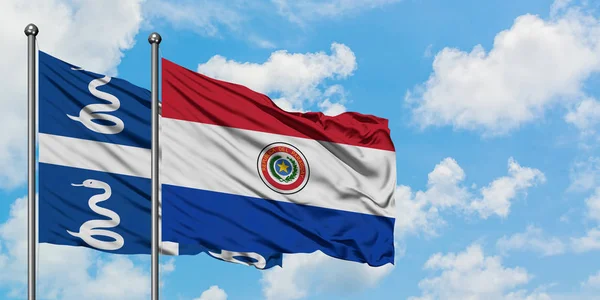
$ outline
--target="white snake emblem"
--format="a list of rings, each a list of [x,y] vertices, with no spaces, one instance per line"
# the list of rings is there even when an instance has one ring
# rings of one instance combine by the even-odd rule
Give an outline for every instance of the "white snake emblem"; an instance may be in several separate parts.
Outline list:
[[[252,265],[258,269],[264,269],[266,266],[266,261],[264,257],[257,253],[251,252],[235,252],[224,250],[222,250],[221,253],[215,253],[208,251],[209,255],[229,262],[241,264],[249,266]],[[256,260],[256,262],[247,262],[236,259],[236,257],[248,257]]]
[[[67,230],[67,232],[73,236],[78,237],[94,248],[105,250],[117,250],[124,246],[124,240],[122,236],[115,232],[104,229],[96,229],[99,228],[113,228],[119,225],[120,221],[120,216],[112,210],[100,207],[97,204],[110,198],[112,194],[111,186],[101,181],[88,179],[81,184],[72,184],[72,186],[80,186],[97,189],[103,189],[104,193],[92,196],[88,202],[89,207],[95,212],[100,215],[110,218],[110,220],[91,220],[84,223],[80,226],[78,233]],[[105,236],[113,239],[115,241],[104,241],[95,239],[93,236]]]
[[[88,89],[93,96],[110,102],[110,104],[90,104],[81,109],[78,117],[66,114],[72,120],[80,122],[86,127],[92,131],[104,134],[119,134],[124,128],[124,124],[122,120],[115,116],[106,113],[118,110],[120,107],[120,100],[115,96],[111,94],[97,90],[98,87],[108,84],[111,79],[109,75],[91,81],[88,86]],[[92,120],[102,120],[112,122],[113,125],[98,124]],[[84,69],[78,68],[71,68],[77,71]]]

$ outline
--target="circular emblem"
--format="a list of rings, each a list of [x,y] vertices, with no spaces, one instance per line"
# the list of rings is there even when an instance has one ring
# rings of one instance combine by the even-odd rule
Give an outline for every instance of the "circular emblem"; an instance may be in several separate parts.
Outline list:
[[[264,183],[270,188],[275,191],[282,194],[292,194],[298,192],[307,184],[310,173],[308,162],[305,157],[298,149],[291,145],[286,143],[274,143],[265,147],[258,156],[257,165],[259,175]]]

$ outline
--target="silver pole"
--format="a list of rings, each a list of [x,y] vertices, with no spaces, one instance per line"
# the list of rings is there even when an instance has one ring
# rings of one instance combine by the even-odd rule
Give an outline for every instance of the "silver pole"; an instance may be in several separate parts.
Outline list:
[[[36,37],[39,31],[35,24],[30,24],[25,27],[24,32],[28,40],[28,73],[27,77],[28,87],[28,300],[36,300],[36,246],[37,242],[36,235],[37,224],[36,219],[36,150],[36,58]]]
[[[158,90],[158,83],[159,45],[162,39],[158,33],[151,33],[148,40],[151,45],[151,78],[152,108],[152,131],[151,170],[152,191],[151,196],[152,210],[151,214],[152,220],[151,272],[151,300],[159,300],[159,218],[158,214],[159,178],[158,166],[159,160],[159,128],[158,123],[159,119]]]

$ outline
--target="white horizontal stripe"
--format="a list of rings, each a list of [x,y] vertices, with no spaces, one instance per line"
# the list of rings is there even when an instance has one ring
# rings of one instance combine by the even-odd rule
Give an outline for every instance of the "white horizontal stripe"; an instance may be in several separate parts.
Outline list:
[[[150,149],[140,148],[67,137],[40,133],[39,138],[40,147],[39,154],[39,158],[40,162],[45,163],[78,168],[139,177],[146,178],[150,178]],[[159,247],[161,254],[166,255],[175,256],[179,255],[179,244],[168,241],[161,241]],[[161,220],[159,219],[159,235],[161,235]],[[159,205],[159,218],[161,217]]]
[[[174,256],[178,256],[179,254],[179,244],[174,242],[166,241],[161,241],[159,246],[160,254],[163,255]]]
[[[151,150],[142,148],[94,141],[40,133],[39,136],[39,162],[44,163],[72,167],[91,170],[146,178],[150,178],[151,170]]]
[[[274,200],[381,216],[394,217],[394,194],[396,182],[396,173],[395,152],[333,143],[240,129],[162,118],[160,143],[162,148],[161,175],[161,183],[166,184]],[[265,185],[259,176],[257,168],[258,155],[265,146],[278,142],[288,143],[298,148],[305,155],[310,167],[310,178],[305,188],[295,194],[285,195],[275,192]]]

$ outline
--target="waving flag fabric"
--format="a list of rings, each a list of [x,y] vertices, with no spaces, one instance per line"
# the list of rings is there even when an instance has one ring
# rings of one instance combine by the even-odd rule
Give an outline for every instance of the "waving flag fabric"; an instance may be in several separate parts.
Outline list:
[[[150,166],[150,137],[151,131],[150,92],[124,80],[90,72],[39,51],[39,242],[63,245],[82,246],[113,253],[126,254],[149,254],[151,237]]]
[[[39,242],[55,244],[87,247],[106,252],[122,254],[151,254],[151,188],[150,171],[151,125],[150,92],[121,79],[89,72],[39,51],[40,62],[39,139]],[[245,263],[234,258],[243,254],[195,245],[180,245],[169,241],[161,244],[163,254],[174,255],[206,252],[217,259]],[[268,258],[267,268],[281,264],[282,254],[270,251],[259,255]]]
[[[242,86],[210,78],[162,59],[162,107],[161,134],[162,160],[160,169],[162,188],[163,240],[188,245],[200,245],[207,248],[249,253],[309,253],[319,250],[332,257],[379,266],[394,262],[394,194],[396,183],[395,152],[386,119],[351,112],[332,117],[317,113],[292,113],[281,110],[266,96]],[[256,266],[264,263],[264,258],[256,254],[252,258]]]

